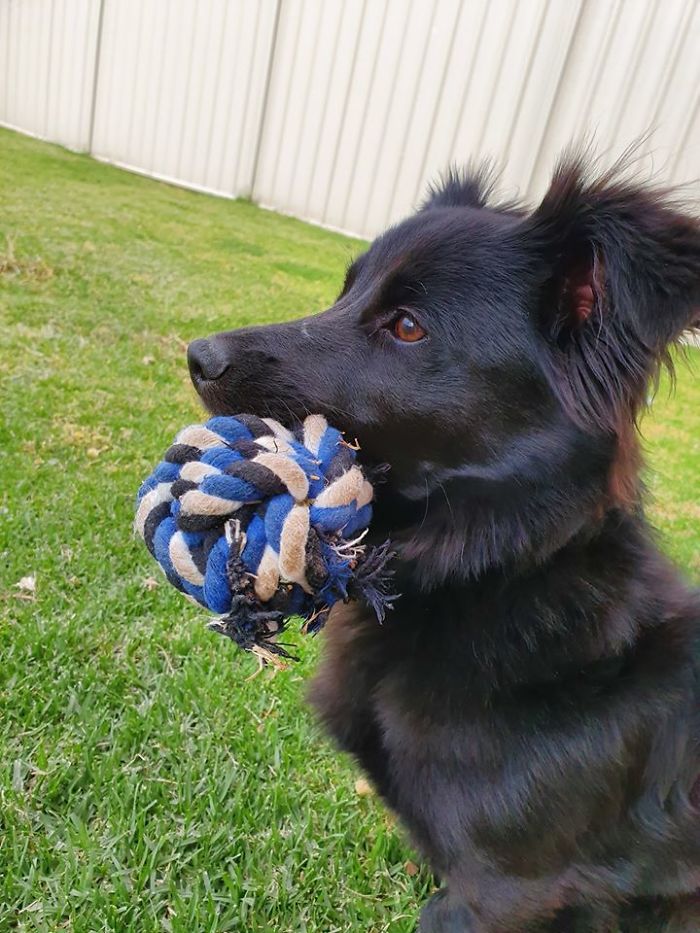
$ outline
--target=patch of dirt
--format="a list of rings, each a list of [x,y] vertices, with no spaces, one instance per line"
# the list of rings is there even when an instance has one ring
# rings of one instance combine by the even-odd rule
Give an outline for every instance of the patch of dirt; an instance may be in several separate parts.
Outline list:
[[[71,447],[84,450],[90,459],[96,459],[101,453],[111,449],[112,443],[111,435],[92,426],[81,425],[67,419],[57,416],[52,420],[56,435],[60,436],[62,442]]]
[[[47,281],[53,277],[55,271],[40,257],[25,258],[17,256],[13,238],[7,235],[4,249],[0,253],[0,276],[9,278],[18,277],[39,282]]]

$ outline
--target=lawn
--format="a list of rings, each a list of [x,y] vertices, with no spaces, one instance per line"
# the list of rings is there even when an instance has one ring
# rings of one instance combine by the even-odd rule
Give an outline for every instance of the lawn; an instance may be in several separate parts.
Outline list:
[[[143,931],[409,931],[433,880],[425,869],[416,871],[410,846],[376,798],[356,790],[357,771],[322,738],[303,702],[304,683],[319,652],[319,640],[301,643],[302,662],[285,673],[248,680],[257,664],[205,629],[205,616],[167,586],[130,530],[135,490],[181,424],[202,416],[184,367],[184,345],[195,336],[247,323],[281,320],[323,307],[333,298],[346,263],[362,244],[240,202],[210,198],[140,178],[45,144],[0,130],[0,369],[3,415],[0,425],[0,805],[0,930]],[[670,552],[695,579],[699,576],[700,498],[700,385],[689,368],[681,363],[676,395],[664,384],[643,427],[649,450],[652,509]],[[688,352],[697,372],[700,353]]]

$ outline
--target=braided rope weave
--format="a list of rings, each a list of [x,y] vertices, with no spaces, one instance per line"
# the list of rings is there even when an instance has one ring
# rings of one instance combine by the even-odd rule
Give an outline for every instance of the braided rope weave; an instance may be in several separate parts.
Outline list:
[[[387,565],[392,556],[386,544],[369,550],[360,542],[371,520],[373,488],[356,462],[356,452],[321,415],[310,415],[295,432],[270,419],[242,415],[212,418],[205,424],[185,427],[138,493],[135,527],[172,584],[201,605],[222,617],[211,626],[269,661],[276,655],[291,656],[276,640],[289,616],[301,615],[309,632],[320,630],[333,603],[353,597],[366,599],[381,619],[394,598],[387,593]]]

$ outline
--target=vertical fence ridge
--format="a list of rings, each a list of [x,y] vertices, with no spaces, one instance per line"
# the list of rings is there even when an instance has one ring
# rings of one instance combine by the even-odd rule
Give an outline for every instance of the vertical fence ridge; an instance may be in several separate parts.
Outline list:
[[[263,137],[265,130],[270,91],[270,87],[276,55],[281,8],[283,0],[276,0],[268,60],[265,72],[264,86],[254,150],[253,153],[250,192],[252,197],[255,189]]]
[[[106,0],[99,0],[99,6],[93,70],[92,87],[87,145],[87,152],[93,153],[93,145],[98,88],[101,58],[101,49],[104,15],[104,8]]]

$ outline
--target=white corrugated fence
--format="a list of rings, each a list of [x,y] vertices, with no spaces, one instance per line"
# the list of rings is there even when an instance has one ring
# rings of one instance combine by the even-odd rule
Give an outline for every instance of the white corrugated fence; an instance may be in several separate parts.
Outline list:
[[[449,163],[490,155],[504,165],[505,190],[533,198],[542,192],[558,152],[569,142],[593,134],[597,149],[610,161],[641,136],[650,133],[639,149],[642,171],[665,182],[688,183],[691,196],[700,197],[700,0],[0,0],[0,123],[153,176],[227,196],[250,196],[261,204],[367,237],[411,210],[429,182]]]

